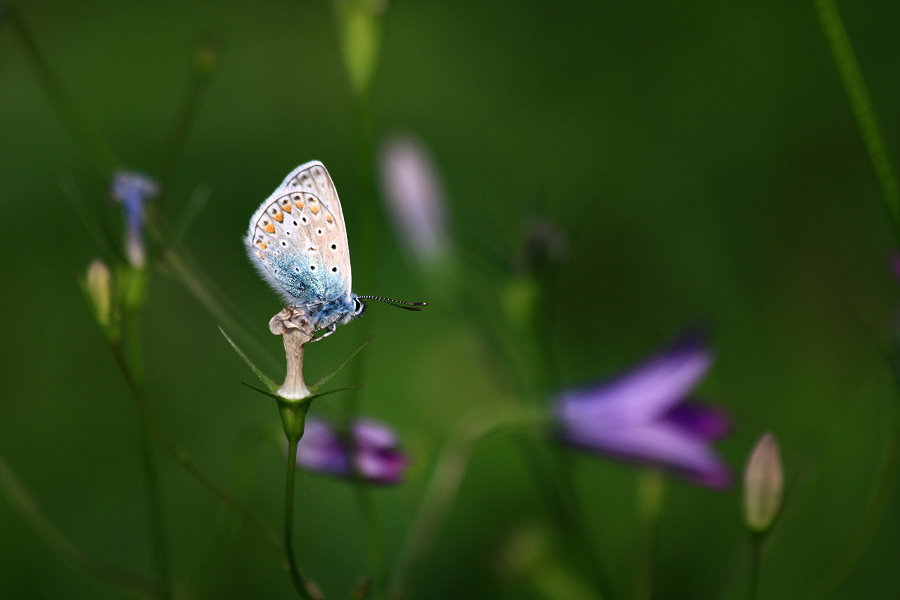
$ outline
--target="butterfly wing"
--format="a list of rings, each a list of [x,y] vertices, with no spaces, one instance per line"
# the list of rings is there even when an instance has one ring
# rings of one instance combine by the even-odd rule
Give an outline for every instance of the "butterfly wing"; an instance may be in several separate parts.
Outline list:
[[[348,241],[340,201],[331,177],[322,163],[313,160],[298,167],[288,175],[279,187],[260,206],[251,219],[245,242],[252,262],[267,281],[288,303],[295,305],[325,303],[349,297],[352,283]]]

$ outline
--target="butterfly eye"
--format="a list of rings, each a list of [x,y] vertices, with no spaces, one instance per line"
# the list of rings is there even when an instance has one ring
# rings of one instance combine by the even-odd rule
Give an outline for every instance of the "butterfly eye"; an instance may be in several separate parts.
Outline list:
[[[354,298],[354,314],[359,315],[363,313],[365,309],[365,304],[358,298]]]

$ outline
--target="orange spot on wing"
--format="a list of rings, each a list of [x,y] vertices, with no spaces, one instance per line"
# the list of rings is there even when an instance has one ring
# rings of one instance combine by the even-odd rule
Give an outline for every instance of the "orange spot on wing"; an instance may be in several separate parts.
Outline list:
[[[286,213],[291,213],[293,208],[291,204],[288,202],[284,204],[283,203],[282,208]]]
[[[266,244],[263,242],[257,242],[257,244],[256,244],[260,249],[264,250],[267,248],[267,244]]]
[[[264,228],[265,231],[271,234],[275,234],[275,228],[273,224],[272,223],[268,223]]]
[[[319,213],[319,208],[317,205],[313,204],[310,206],[310,210],[314,215]]]
[[[329,223],[333,223],[333,218],[331,215],[327,215],[326,217],[326,221]]]
[[[298,200],[293,203],[298,207],[298,209],[302,211],[304,207],[303,203],[300,201]]]
[[[277,213],[279,214],[274,215],[273,219],[274,218],[277,221],[281,223],[284,219],[284,214],[281,212]]]

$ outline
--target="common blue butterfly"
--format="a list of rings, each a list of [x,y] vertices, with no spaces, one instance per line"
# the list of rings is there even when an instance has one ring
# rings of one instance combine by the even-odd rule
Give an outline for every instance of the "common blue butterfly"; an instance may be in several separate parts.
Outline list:
[[[375,296],[361,296],[352,292],[352,280],[348,240],[340,201],[333,182],[322,162],[312,161],[295,168],[260,206],[251,218],[245,242],[250,259],[263,278],[290,305],[304,308],[314,330],[327,330],[316,341],[332,334],[337,327],[361,316],[366,310],[365,299],[376,299],[407,310],[419,310],[425,303],[407,303]]]

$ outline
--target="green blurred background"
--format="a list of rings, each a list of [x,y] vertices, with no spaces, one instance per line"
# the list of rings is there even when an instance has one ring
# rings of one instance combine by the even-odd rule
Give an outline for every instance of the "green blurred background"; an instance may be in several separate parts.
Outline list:
[[[539,211],[569,234],[572,252],[559,273],[559,308],[547,314],[562,382],[576,384],[607,376],[644,355],[694,321],[710,323],[718,359],[700,394],[733,414],[736,432],[718,447],[737,473],[760,433],[772,429],[780,440],[790,484],[786,507],[763,556],[762,598],[802,598],[837,562],[864,520],[889,431],[894,390],[880,348],[886,345],[899,298],[889,268],[891,236],[876,184],[812,3],[397,2],[385,12],[380,63],[371,94],[375,140],[397,131],[413,132],[432,150],[446,185],[453,231],[462,245],[474,241],[515,256],[524,227]],[[184,243],[268,353],[254,355],[272,376],[281,376],[280,343],[265,326],[281,304],[258,278],[244,255],[241,239],[251,213],[293,166],[315,158],[327,164],[346,206],[375,199],[360,197],[356,106],[344,71],[333,5],[295,0],[274,2],[35,2],[20,5],[43,51],[88,120],[111,143],[122,166],[154,173],[199,40],[210,37],[219,47],[219,64],[165,201],[173,215],[199,184],[213,194]],[[136,433],[136,409],[79,289],[79,277],[97,251],[60,190],[72,186],[97,210],[117,214],[105,182],[61,126],[16,35],[2,26],[0,39],[0,204],[9,234],[2,255],[0,452],[54,522],[93,557],[150,575],[147,518]],[[363,412],[395,425],[413,461],[406,485],[375,491],[391,551],[397,551],[436,452],[463,414],[512,394],[479,330],[486,310],[500,310],[497,287],[463,269],[458,291],[439,286],[403,254],[392,229],[379,229],[372,275],[378,288],[356,291],[432,301],[428,311],[417,315],[373,305],[361,400]],[[237,442],[250,431],[279,428],[272,404],[240,384],[253,378],[216,330],[216,322],[177,281],[154,271],[144,316],[149,394],[166,430],[213,480],[230,486]],[[415,598],[547,598],[534,580],[561,556],[548,544],[524,574],[509,565],[518,540],[552,538],[541,491],[513,440],[499,435],[480,445],[455,503],[417,580]],[[659,542],[658,598],[741,598],[748,550],[737,490],[720,494],[669,479]],[[361,519],[348,485],[303,474],[299,482],[297,543],[304,568],[333,597],[341,597],[366,571]],[[574,465],[588,527],[621,595],[630,598],[640,550],[636,469],[579,455]],[[0,501],[0,598],[119,598],[127,593],[89,578],[54,554],[4,499]],[[900,149],[899,2],[870,0],[841,7],[891,148]],[[221,505],[161,451],[161,474],[177,579],[187,581],[199,561]],[[252,528],[243,527],[222,554],[210,598],[289,597],[293,592],[276,556]],[[897,598],[900,515],[895,500],[838,598]],[[265,444],[255,454],[247,503],[275,528],[281,520],[283,458]],[[311,379],[337,365],[354,347],[357,322],[308,352]],[[362,251],[350,222],[350,246]]]

